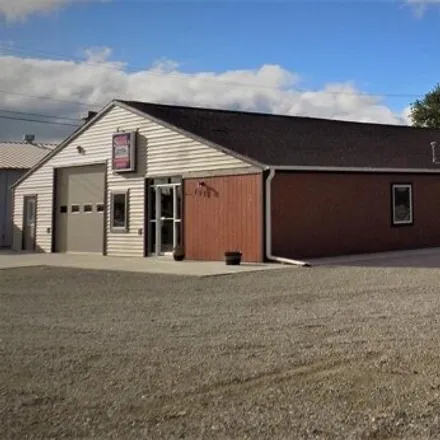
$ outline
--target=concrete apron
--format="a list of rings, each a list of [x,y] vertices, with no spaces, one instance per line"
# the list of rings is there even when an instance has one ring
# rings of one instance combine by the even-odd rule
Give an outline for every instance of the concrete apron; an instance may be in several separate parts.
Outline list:
[[[176,262],[170,257],[150,257],[146,258],[130,257],[114,257],[86,254],[59,254],[29,253],[5,251],[0,253],[0,269],[40,266],[79,268],[94,270],[106,270],[177,275],[202,277],[207,276],[222,275],[294,267],[280,264],[257,264],[243,263],[238,266],[226,266],[223,261],[210,262],[202,261],[190,261]]]

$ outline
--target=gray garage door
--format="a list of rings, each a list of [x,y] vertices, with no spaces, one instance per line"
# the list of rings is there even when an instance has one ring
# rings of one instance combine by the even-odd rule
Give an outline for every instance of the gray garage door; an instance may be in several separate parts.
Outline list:
[[[65,168],[56,170],[56,185],[55,189],[56,201],[55,228],[55,252],[76,252],[103,253],[104,227],[104,203],[105,181],[105,165],[86,166]]]

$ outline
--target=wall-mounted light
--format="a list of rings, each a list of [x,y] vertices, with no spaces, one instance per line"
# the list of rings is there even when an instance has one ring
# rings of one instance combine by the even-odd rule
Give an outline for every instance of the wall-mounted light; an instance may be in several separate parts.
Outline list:
[[[202,195],[205,191],[202,190],[207,188],[207,187],[206,183],[202,180],[200,180],[199,182],[198,180],[196,187],[194,191],[195,194]]]
[[[77,148],[78,153],[81,154],[85,154],[85,150],[82,146],[78,145]]]

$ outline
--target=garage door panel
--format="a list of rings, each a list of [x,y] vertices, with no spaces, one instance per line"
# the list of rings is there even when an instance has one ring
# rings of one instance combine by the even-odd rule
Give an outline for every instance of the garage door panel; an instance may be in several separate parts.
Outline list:
[[[103,201],[104,182],[103,179],[104,178],[103,171],[97,172],[93,170],[89,173],[83,173],[81,174],[77,173],[70,175],[69,184],[69,198],[72,203],[95,203]]]
[[[103,237],[102,233],[103,227],[103,214],[94,212],[90,213],[85,213],[81,211],[77,214],[72,214],[68,216],[68,224],[66,230],[67,235],[68,251],[73,252],[102,252],[103,248]]]
[[[104,221],[102,207],[104,203],[105,181],[105,165],[94,165],[61,169],[57,169],[56,188],[55,240],[55,251],[60,252],[90,252],[103,253]]]

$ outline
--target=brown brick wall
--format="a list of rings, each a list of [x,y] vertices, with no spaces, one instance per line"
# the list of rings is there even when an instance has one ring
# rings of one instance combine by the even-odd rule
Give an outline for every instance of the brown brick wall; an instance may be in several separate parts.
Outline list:
[[[184,241],[186,258],[196,260],[222,260],[225,250],[240,250],[243,254],[243,261],[258,262],[263,260],[263,245],[262,178],[261,174],[242,175],[187,179],[184,180]],[[199,181],[205,182],[206,187],[197,188]]]
[[[278,256],[297,258],[306,258],[418,248],[434,246],[440,246],[440,176],[429,175],[370,174],[296,173],[276,173],[272,183],[272,197],[273,253]],[[391,183],[413,183],[413,209],[414,224],[409,226],[392,226],[391,191]]]

